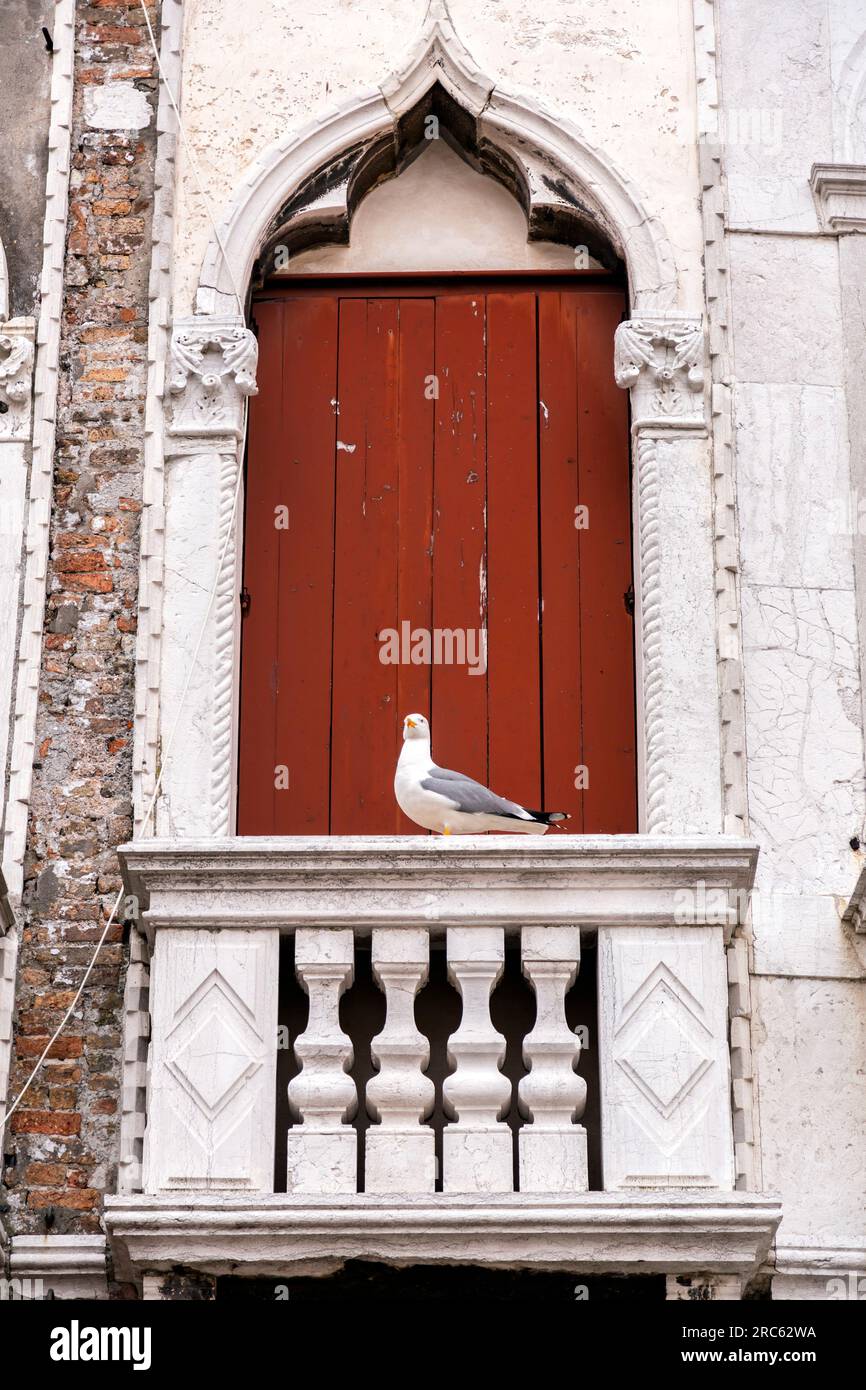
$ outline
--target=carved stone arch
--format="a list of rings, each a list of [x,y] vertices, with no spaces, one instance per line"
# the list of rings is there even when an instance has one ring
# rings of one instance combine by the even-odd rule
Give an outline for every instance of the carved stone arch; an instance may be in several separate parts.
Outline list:
[[[837,95],[837,117],[841,130],[842,153],[836,157],[852,165],[866,162],[866,32],[864,32],[853,45],[842,67]]]
[[[257,265],[277,243],[294,253],[313,243],[348,243],[352,215],[365,194],[378,183],[398,173],[422,150],[426,120],[434,115],[444,138],[474,167],[508,187],[526,213],[529,239],[583,244],[604,265],[621,259],[627,268],[633,312],[662,312],[677,302],[676,270],[671,246],[659,221],[649,216],[633,186],[602,153],[592,147],[571,124],[524,97],[509,95],[478,71],[455,32],[444,2],[433,0],[419,39],[405,65],[374,90],[264,152],[245,176],[205,254],[196,299],[197,313],[233,313],[257,277]]]
[[[469,163],[509,188],[525,209],[530,239],[583,243],[603,263],[625,263],[633,316],[616,332],[615,377],[630,393],[632,406],[640,826],[649,833],[717,833],[722,819],[718,699],[708,697],[716,677],[715,595],[712,562],[711,466],[703,305],[683,306],[671,244],[628,180],[572,127],[527,99],[506,94],[479,72],[456,36],[443,0],[433,0],[418,42],[402,70],[308,129],[271,147],[247,172],[206,252],[192,317],[175,320],[167,369],[162,457],[167,465],[165,505],[155,524],[164,525],[165,607],[173,616],[161,635],[160,671],[182,670],[202,631],[202,670],[185,698],[154,669],[148,647],[142,664],[141,701],[148,708],[159,688],[159,727],[178,731],[173,758],[167,758],[156,820],[160,833],[222,836],[233,832],[238,719],[240,510],[238,503],[246,398],[255,392],[257,344],[243,313],[263,256],[280,241],[295,249],[325,241],[347,244],[352,215],[365,193],[406,166],[423,146],[425,121],[436,115],[443,136]],[[201,571],[217,575],[212,605],[198,577]],[[197,555],[197,577],[184,579],[188,556]]]

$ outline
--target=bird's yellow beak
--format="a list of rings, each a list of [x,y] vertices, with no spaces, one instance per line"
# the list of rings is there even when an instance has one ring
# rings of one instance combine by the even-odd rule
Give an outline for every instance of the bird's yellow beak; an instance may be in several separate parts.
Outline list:
[[[408,717],[405,722],[407,727],[412,728],[416,727],[415,721]]]

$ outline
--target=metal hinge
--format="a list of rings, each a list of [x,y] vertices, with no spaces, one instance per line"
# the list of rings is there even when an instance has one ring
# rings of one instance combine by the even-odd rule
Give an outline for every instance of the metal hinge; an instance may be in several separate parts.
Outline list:
[[[633,584],[630,584],[623,596],[624,605],[627,613],[633,617],[635,609],[635,593]]]
[[[240,595],[240,607],[242,616],[247,616],[250,610],[251,596],[245,585],[241,590]]]

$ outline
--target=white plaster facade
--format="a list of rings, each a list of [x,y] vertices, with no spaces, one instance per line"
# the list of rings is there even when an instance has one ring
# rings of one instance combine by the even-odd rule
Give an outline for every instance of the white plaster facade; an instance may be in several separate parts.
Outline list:
[[[866,550],[857,504],[866,495],[863,288],[866,278],[866,23],[856,0],[797,0],[782,26],[769,0],[551,0],[541,9],[525,0],[323,0],[314,7],[247,0],[243,27],[220,0],[164,0],[161,69],[182,110],[184,138],[165,90],[160,99],[136,694],[135,795],[140,841],[122,855],[131,891],[141,898],[155,967],[149,1015],[141,1006],[148,950],[137,934],[128,985],[121,1193],[106,1208],[116,1258],[138,1275],[185,1263],[216,1273],[242,1248],[250,1273],[395,1250],[386,1197],[354,1198],[337,1094],[321,1126],[331,1195],[305,1187],[302,1151],[295,1204],[269,1192],[274,964],[280,929],[311,933],[311,961],[339,989],[350,967],[341,934],[375,931],[399,914],[415,988],[424,966],[420,929],[491,932],[534,925],[598,931],[601,959],[606,1192],[547,1202],[457,1191],[458,1222],[426,1195],[406,1207],[399,1238],[417,1257],[565,1263],[581,1268],[709,1274],[727,1298],[762,1265],[782,1298],[819,1298],[826,1270],[866,1270],[866,1104],[866,943],[845,911],[864,859],[864,761]],[[611,367],[632,402],[641,817],[636,844],[577,846],[573,864],[495,845],[457,851],[465,888],[456,909],[428,861],[455,848],[425,847],[424,901],[406,908],[418,856],[395,843],[404,878],[368,844],[346,850],[370,900],[315,889],[337,845],[248,845],[233,838],[238,651],[239,467],[246,398],[255,388],[255,344],[244,324],[256,257],[285,240],[293,271],[551,267],[570,264],[584,227],[621,258],[628,272],[631,318],[609,346]],[[709,1091],[697,1140],[681,1107],[647,1140],[656,1118],[631,1118],[620,1049],[630,1044],[629,982],[699,999]],[[216,1045],[198,1057],[197,1141],[185,1149],[179,1115],[191,1096],[171,1052],[210,978],[220,981],[222,1026],[243,1037],[241,1072],[214,1080]],[[19,888],[35,690],[27,627],[20,642],[5,868],[13,895]],[[472,169],[451,148],[430,150],[399,172],[404,122],[435,81],[464,114]],[[673,899],[706,883],[725,895],[723,921],[702,909],[684,926]],[[393,149],[389,174],[365,199],[365,161]],[[244,1112],[228,1151],[215,1134],[229,1104]],[[499,938],[477,938],[485,968],[495,976]],[[36,467],[30,480],[31,527],[43,524]],[[547,218],[562,230],[558,241],[526,237]],[[27,550],[31,586],[39,587],[39,536]],[[689,1233],[684,1245],[663,1234],[671,1213]],[[155,826],[144,823],[161,758]],[[627,1227],[611,1257],[610,1212]],[[137,1043],[152,1029],[149,1077]],[[659,1043],[653,1066],[671,1066],[670,1048]],[[546,873],[557,879],[555,902],[544,904]],[[490,1155],[492,1120],[475,1137]],[[497,160],[510,171],[503,183],[488,177]]]

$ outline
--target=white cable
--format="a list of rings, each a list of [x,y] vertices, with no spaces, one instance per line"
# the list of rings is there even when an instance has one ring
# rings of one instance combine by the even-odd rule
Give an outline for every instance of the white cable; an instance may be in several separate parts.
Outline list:
[[[236,480],[228,523],[207,605],[174,720],[159,766],[152,793],[141,824],[141,833],[145,831],[155,806],[195,670],[221,577],[227,551],[233,535],[243,470],[242,465],[246,440],[247,414],[245,409]],[[12,1105],[7,1109],[3,1123],[3,1129],[17,1109],[43,1064],[48,1054],[74,1012],[124,896],[124,889],[121,885],[104,928],[73,1000]],[[201,192],[243,316],[243,306],[228,258],[207,198],[201,185],[193,156],[190,161]],[[187,138],[177,105],[163,71],[144,1],[140,0],[160,75],[175,113],[187,149]]]

